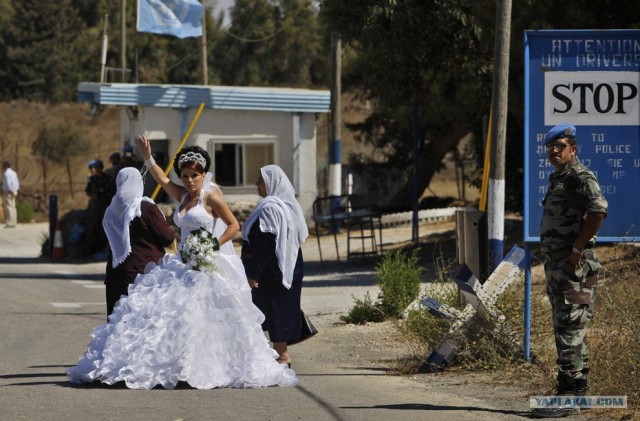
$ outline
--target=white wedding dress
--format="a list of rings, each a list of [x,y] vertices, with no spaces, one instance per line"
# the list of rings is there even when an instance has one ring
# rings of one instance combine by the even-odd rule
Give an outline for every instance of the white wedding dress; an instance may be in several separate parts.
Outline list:
[[[156,264],[150,263],[129,288],[129,295],[120,299],[107,323],[94,329],[87,351],[80,359],[77,365],[66,370],[69,380],[75,383],[99,381],[110,385],[123,380],[129,389],[150,389],[158,385],[172,390],[180,380],[198,389],[207,389],[220,387],[251,388],[279,385],[294,386],[298,381],[293,371],[284,364],[277,363],[278,353],[271,348],[261,328],[264,316],[252,302],[250,290],[241,260],[229,240],[221,248],[216,261],[217,270],[213,273],[196,271],[184,264],[178,255],[167,254]],[[181,229],[181,246],[190,231],[203,227],[218,237],[227,229],[223,221],[213,217],[203,208],[204,189],[197,204],[182,217],[176,209],[173,220]]]

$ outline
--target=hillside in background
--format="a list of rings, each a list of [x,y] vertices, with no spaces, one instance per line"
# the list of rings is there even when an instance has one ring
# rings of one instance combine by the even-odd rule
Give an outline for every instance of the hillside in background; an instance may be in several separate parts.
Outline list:
[[[119,111],[115,108],[107,108],[99,115],[92,117],[86,104],[64,103],[50,104],[21,101],[14,101],[7,103],[0,103],[0,160],[10,162],[20,177],[21,188],[18,200],[32,202],[36,211],[38,220],[42,219],[48,199],[43,197],[45,181],[47,191],[58,195],[59,210],[63,212],[72,209],[85,209],[88,202],[84,190],[89,172],[87,165],[93,158],[105,161],[105,168],[109,167],[108,157],[112,153],[120,150]],[[46,181],[42,176],[42,160],[32,154],[32,145],[44,124],[63,122],[77,126],[91,141],[90,151],[71,160],[72,191],[70,191],[67,173],[64,163],[50,163]]]

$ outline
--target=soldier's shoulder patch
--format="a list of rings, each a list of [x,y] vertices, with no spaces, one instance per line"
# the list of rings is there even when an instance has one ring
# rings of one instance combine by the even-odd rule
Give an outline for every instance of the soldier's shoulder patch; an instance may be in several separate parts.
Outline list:
[[[579,174],[583,173],[586,169],[586,168],[579,165],[575,165],[571,167],[571,169],[574,173],[579,175]]]

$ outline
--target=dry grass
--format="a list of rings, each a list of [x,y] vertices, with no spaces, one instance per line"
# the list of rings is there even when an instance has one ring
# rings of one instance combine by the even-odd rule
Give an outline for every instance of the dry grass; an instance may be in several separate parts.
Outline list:
[[[111,153],[120,150],[120,135],[119,112],[116,108],[108,108],[99,116],[89,116],[87,105],[77,104],[51,104],[14,101],[0,104],[0,161],[8,160],[20,177],[21,189],[18,201],[27,201],[33,204],[36,211],[36,220],[45,222],[47,217],[46,208],[49,199],[42,197],[44,189],[40,159],[32,155],[31,146],[43,126],[48,123],[63,121],[77,126],[91,139],[93,147],[87,154],[72,159],[72,193],[70,193],[67,173],[63,163],[53,163],[47,178],[47,190],[58,195],[59,215],[73,209],[86,209],[87,200],[84,190],[88,174],[87,163],[93,159],[102,159],[105,163],[105,167],[109,167],[108,158]]]
[[[591,412],[597,418],[617,418],[640,415],[640,275],[640,246],[621,243],[617,245],[599,245],[597,251],[599,258],[605,269],[599,280],[594,318],[589,331],[589,338],[591,358],[590,395],[627,396],[628,410],[600,410]],[[535,364],[525,363],[522,357],[522,349],[504,338],[512,337],[521,342],[524,334],[523,305],[524,287],[522,281],[516,283],[498,300],[498,306],[507,319],[507,329],[494,331],[491,325],[480,325],[460,343],[458,358],[449,370],[468,371],[481,371],[494,374],[497,382],[507,380],[520,385],[531,394],[553,394],[557,367],[555,361],[557,357],[552,325],[550,304],[547,297],[542,260],[535,257],[532,269],[531,338],[531,349]],[[434,332],[443,332],[442,322],[429,315],[424,315],[424,320],[415,320],[416,314],[411,322],[418,325],[408,331],[405,326],[406,339],[422,344],[416,346],[414,355],[397,362],[395,370],[405,374],[413,373],[429,353],[437,339],[433,337]],[[430,255],[434,252],[430,251],[422,255]],[[425,250],[429,249],[430,245],[425,244]],[[438,277],[447,276],[440,272]]]

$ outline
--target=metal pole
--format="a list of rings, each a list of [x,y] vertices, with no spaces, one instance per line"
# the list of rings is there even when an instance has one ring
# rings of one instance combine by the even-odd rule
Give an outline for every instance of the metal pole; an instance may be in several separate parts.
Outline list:
[[[412,197],[412,241],[417,244],[419,237],[419,233],[418,202],[419,198],[418,191],[419,169],[419,147],[418,149],[419,141],[419,105],[417,100],[414,105],[413,116],[413,174]]]
[[[341,184],[342,179],[341,164],[341,59],[341,39],[335,32],[332,36],[332,65],[331,108],[331,138],[329,150],[329,196],[334,196],[335,198],[331,203],[331,211],[339,207],[339,197],[342,193]],[[339,225],[333,227],[334,231],[339,231]]]
[[[200,40],[200,58],[201,80],[201,84],[206,86],[208,83],[208,74],[207,51],[207,46],[206,25],[207,11],[203,1],[202,3],[205,8],[202,18],[202,34]]]
[[[188,109],[182,110],[180,116],[180,121],[182,138],[181,141],[164,171],[165,175],[168,176],[172,169],[176,154],[184,145],[191,134],[205,107],[205,103],[203,101],[199,106],[197,110],[195,115],[191,121],[188,127],[185,132],[186,120]],[[150,197],[153,201],[162,187],[158,184],[152,193]]]
[[[524,260],[525,269],[524,292],[524,340],[523,338],[524,346],[524,358],[527,362],[531,360],[530,351],[531,319],[531,245],[527,242],[525,245],[525,253]]]
[[[56,228],[58,217],[58,203],[56,194],[50,194],[49,197],[49,253],[49,258],[53,258],[53,254],[55,235]]]
[[[337,34],[333,34],[332,38],[333,42],[332,78],[331,95],[331,139],[329,169],[329,195],[336,196],[341,195],[341,146],[340,142],[341,136],[341,39]]]
[[[108,14],[105,14],[104,18],[103,31],[102,49],[101,60],[101,68],[100,83],[102,84],[106,82],[106,63],[108,43],[107,29],[108,25]]]
[[[508,103],[508,74],[512,0],[497,0],[495,45],[494,58],[495,67],[493,78],[492,104],[496,108],[492,110],[492,123],[493,135],[492,148],[493,164],[491,168],[491,176],[489,182],[489,247],[490,273],[498,266],[503,257],[505,185],[505,146]]]
[[[121,79],[122,83],[126,83],[126,0],[121,0]]]

